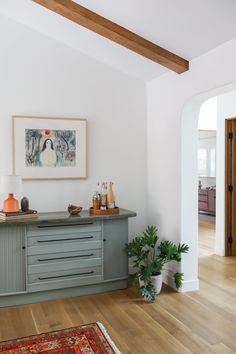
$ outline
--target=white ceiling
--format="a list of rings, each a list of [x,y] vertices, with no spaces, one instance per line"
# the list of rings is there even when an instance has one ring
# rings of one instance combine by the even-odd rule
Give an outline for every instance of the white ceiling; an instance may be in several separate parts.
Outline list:
[[[179,55],[188,60],[195,58],[204,53],[229,40],[236,37],[236,0],[123,0],[76,0],[76,2],[90,9],[165,48]],[[29,0],[0,0],[0,13],[26,25],[39,32],[43,33],[109,65],[131,75],[146,81],[156,77],[168,70],[157,64],[74,23],[52,12]]]

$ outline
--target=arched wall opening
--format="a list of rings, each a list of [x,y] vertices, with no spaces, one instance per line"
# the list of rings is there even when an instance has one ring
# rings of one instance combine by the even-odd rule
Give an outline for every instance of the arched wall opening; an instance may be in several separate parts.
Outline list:
[[[220,101],[220,111],[217,115],[217,120],[221,123],[217,130],[216,149],[217,149],[216,174],[217,193],[216,210],[217,217],[216,220],[216,246],[215,253],[224,257],[224,204],[224,189],[225,185],[224,176],[224,146],[225,142],[224,137],[224,119],[232,117],[236,117],[236,82],[229,85],[194,96],[185,103],[182,115],[182,122],[181,131],[182,135],[181,142],[181,157],[182,161],[181,170],[181,242],[187,243],[191,249],[191,260],[184,258],[182,264],[182,270],[187,278],[198,279],[198,192],[197,188],[198,184],[197,161],[198,137],[198,122],[200,109],[204,102],[210,98],[216,96]],[[195,284],[189,283],[185,283],[184,292],[199,287],[198,280],[195,280]],[[220,113],[221,119],[218,118]]]

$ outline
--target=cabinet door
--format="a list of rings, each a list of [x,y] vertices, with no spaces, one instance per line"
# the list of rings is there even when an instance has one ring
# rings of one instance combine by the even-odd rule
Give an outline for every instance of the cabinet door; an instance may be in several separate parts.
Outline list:
[[[208,190],[203,190],[199,189],[198,192],[198,209],[201,211],[208,211],[209,205],[208,194]]]
[[[215,206],[216,202],[216,194],[215,190],[209,190],[209,211],[215,213],[215,209],[217,208]]]
[[[118,220],[112,220],[104,221],[103,236],[103,244],[104,270],[104,280],[113,279],[124,277],[128,275],[128,260],[126,252],[124,251],[124,247],[128,240],[128,219],[122,219]]]
[[[26,277],[25,257],[25,253],[24,249],[25,245],[25,226],[1,226],[0,229],[0,294],[14,293],[21,292],[25,291],[26,286],[25,275]]]

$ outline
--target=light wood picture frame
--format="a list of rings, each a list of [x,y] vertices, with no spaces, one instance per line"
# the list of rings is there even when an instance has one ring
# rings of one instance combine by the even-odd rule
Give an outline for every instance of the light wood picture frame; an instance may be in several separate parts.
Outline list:
[[[22,116],[13,115],[12,119],[13,133],[13,173],[22,176],[22,179],[29,180],[69,179],[83,179],[87,178],[87,120],[80,118],[54,117]]]

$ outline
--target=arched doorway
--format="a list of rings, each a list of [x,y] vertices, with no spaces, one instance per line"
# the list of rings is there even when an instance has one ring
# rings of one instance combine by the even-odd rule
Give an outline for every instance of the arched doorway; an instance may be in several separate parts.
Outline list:
[[[198,137],[198,124],[199,114],[202,104],[211,97],[217,96],[219,97],[236,90],[236,83],[201,94],[191,98],[184,106],[182,116],[182,124],[181,155],[182,157],[181,172],[181,242],[187,243],[191,249],[191,261],[184,259],[181,267],[186,277],[194,280],[185,283],[184,291],[198,289],[199,286],[198,281],[198,187],[197,159]],[[218,216],[216,223],[216,242],[218,245],[216,248],[216,254],[224,256],[224,249],[222,239],[222,234],[224,238],[224,171],[217,166],[216,171],[217,188],[218,200],[216,204],[216,212]],[[217,135],[217,145],[221,151],[220,160],[224,154],[224,122],[222,120]],[[231,113],[225,108],[225,118],[232,116],[236,116],[236,105],[235,108],[235,113]]]

